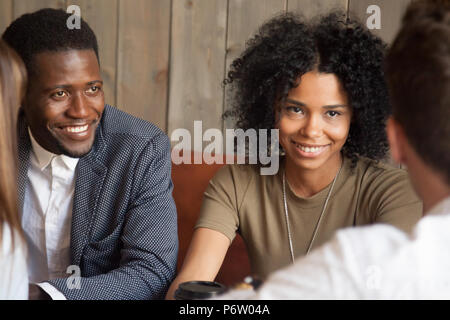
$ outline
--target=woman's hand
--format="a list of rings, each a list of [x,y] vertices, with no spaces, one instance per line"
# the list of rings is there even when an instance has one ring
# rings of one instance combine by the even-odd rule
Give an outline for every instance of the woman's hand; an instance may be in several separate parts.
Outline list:
[[[194,232],[190,245],[185,257],[181,270],[171,285],[166,295],[166,299],[170,300],[174,299],[174,294],[179,285],[184,282],[191,281],[213,281],[219,271],[231,242],[230,239],[220,232],[211,229],[203,228],[197,228]]]

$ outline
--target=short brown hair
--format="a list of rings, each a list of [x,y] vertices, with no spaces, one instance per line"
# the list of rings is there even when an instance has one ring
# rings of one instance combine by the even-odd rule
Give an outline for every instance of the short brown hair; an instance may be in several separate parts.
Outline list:
[[[446,181],[450,186],[450,40],[450,0],[413,1],[408,8],[403,19],[402,27],[386,57],[386,72],[392,105],[394,118],[402,125],[410,143],[423,160],[430,166],[445,176]]]

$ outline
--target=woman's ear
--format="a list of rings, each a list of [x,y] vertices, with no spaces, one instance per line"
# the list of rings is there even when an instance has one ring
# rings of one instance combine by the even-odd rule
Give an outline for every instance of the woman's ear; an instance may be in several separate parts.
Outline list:
[[[391,154],[394,161],[401,164],[405,163],[404,144],[403,146],[404,140],[404,133],[402,128],[398,122],[391,116],[390,116],[387,121],[386,129],[387,133],[387,137],[389,142]]]

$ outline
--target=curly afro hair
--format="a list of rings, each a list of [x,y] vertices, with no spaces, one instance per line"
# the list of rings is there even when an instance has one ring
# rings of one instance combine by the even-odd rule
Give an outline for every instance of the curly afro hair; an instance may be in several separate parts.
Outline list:
[[[37,54],[47,51],[58,51],[93,49],[99,61],[98,46],[96,37],[93,31],[85,21],[81,19],[80,29],[69,29],[67,26],[67,20],[71,15],[60,9],[45,8],[29,14],[25,14],[16,19],[5,31],[2,37],[21,57],[25,64],[29,75],[33,75],[33,57]]]
[[[288,95],[289,90],[299,85],[299,78],[305,73],[315,70],[319,72],[335,74],[341,82],[349,100],[353,115],[348,138],[342,149],[343,154],[350,158],[354,167],[359,157],[363,156],[375,160],[381,160],[385,157],[389,149],[385,131],[385,122],[390,112],[389,98],[383,72],[383,62],[386,49],[386,44],[356,20],[347,18],[345,12],[335,11],[328,15],[306,23],[297,15],[290,13],[283,13],[261,26],[257,34],[247,42],[246,50],[238,58],[233,61],[224,84],[229,89],[231,108],[223,114],[224,118],[232,118],[236,120],[236,127],[244,130],[251,129],[274,129],[275,121],[274,106],[280,105]]]

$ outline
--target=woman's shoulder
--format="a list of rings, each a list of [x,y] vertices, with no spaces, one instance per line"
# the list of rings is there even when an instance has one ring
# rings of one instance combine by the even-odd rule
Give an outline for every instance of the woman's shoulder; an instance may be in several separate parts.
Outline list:
[[[371,199],[385,200],[389,199],[393,203],[399,202],[410,203],[420,203],[410,181],[408,173],[405,169],[399,168],[385,162],[377,161],[363,158],[359,160],[355,169],[359,185],[361,186],[361,192]]]
[[[360,157],[357,162],[355,169],[356,174],[361,177],[364,181],[369,182],[374,182],[378,180],[383,181],[387,179],[402,180],[408,179],[408,174],[406,170],[395,166],[384,161],[373,160],[365,157]]]

